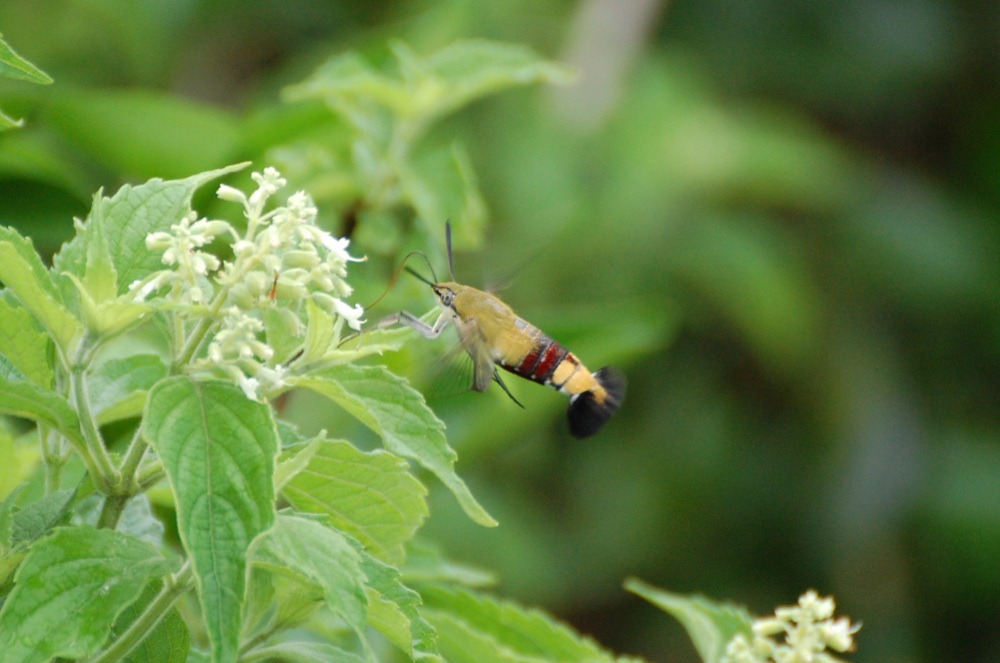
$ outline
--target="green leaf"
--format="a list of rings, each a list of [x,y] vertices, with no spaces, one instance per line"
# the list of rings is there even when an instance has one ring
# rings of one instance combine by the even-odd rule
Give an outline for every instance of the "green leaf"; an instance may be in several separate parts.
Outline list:
[[[483,569],[455,562],[447,558],[439,549],[425,541],[418,541],[408,544],[405,563],[400,568],[404,578],[411,582],[424,584],[434,582],[438,583],[459,584],[472,587],[483,587],[497,584],[497,575]]]
[[[366,330],[358,337],[357,335],[341,340],[335,326],[337,319],[318,306],[311,300],[307,300],[307,325],[304,343],[300,342],[303,348],[302,354],[296,361],[296,365],[303,368],[302,372],[311,365],[329,365],[333,363],[354,362],[361,358],[374,354],[399,350],[411,335],[411,330],[401,326],[397,328]]]
[[[294,101],[315,98],[324,100],[328,106],[342,113],[355,127],[358,131],[372,138],[387,138],[389,131],[389,119],[383,109],[392,109],[397,113],[405,113],[412,103],[401,81],[380,73],[355,52],[333,56],[304,82],[287,88],[284,92],[286,99]]]
[[[614,656],[583,636],[539,610],[530,610],[509,602],[502,602],[463,590],[429,586],[421,590],[426,606],[423,612],[438,632],[438,646],[449,663],[496,661],[565,661],[610,662],[615,660]]]
[[[576,76],[570,68],[545,60],[525,46],[478,39],[459,41],[424,59],[420,58],[402,42],[393,43],[393,50],[400,63],[401,69],[420,105],[415,113],[427,117],[439,117],[482,97],[516,86],[541,82],[563,84],[572,82]]]
[[[283,496],[299,511],[326,514],[330,523],[359,540],[371,554],[385,561],[399,563],[405,556],[404,544],[411,539],[428,514],[424,486],[408,472],[407,462],[386,451],[362,452],[344,441],[317,440],[298,453],[309,457],[307,463],[282,489]]]
[[[406,139],[413,144],[431,122],[479,98],[511,87],[539,82],[562,83],[572,80],[573,75],[566,67],[545,61],[526,47],[482,40],[459,41],[429,57],[422,58],[401,42],[393,43],[402,76],[383,74],[354,53],[333,57],[305,82],[287,89],[286,94],[291,99],[321,98],[333,109],[344,115],[365,138],[364,146],[384,145],[392,131],[392,124],[407,124]]]
[[[14,51],[0,35],[0,76],[28,81],[41,84],[51,84],[53,79]]]
[[[76,288],[79,298],[81,318],[88,329],[98,336],[113,336],[122,332],[140,321],[144,315],[152,310],[150,306],[133,301],[130,296],[126,295],[103,300],[99,300],[75,275],[67,275]]]
[[[115,530],[126,534],[159,548],[163,548],[165,544],[164,538],[165,528],[163,522],[153,511],[151,501],[146,493],[132,497],[124,507]],[[104,497],[95,492],[78,501],[74,506],[73,516],[71,520],[72,524],[97,524],[105,501]]]
[[[496,522],[475,499],[464,482],[453,470],[457,455],[448,445],[444,435],[444,425],[428,408],[422,395],[382,366],[361,366],[350,364],[335,366],[293,381],[296,386],[308,388],[328,397],[356,417],[380,436],[389,451],[418,461],[437,476],[451,490],[469,517],[483,526],[496,526]]]
[[[22,563],[15,577],[15,587],[0,612],[0,663],[48,662],[53,656],[78,657],[92,655],[103,644],[117,615],[137,598],[148,580],[171,572],[178,564],[161,556],[153,547],[118,532],[82,526],[61,529],[34,545]]]
[[[83,251],[86,257],[82,279],[78,274],[66,272],[76,289],[82,318],[87,327],[100,337],[117,334],[138,322],[143,315],[151,310],[149,306],[136,302],[128,295],[119,296],[117,285],[117,273],[111,258],[110,240],[107,235],[102,210],[105,200],[98,194],[94,200],[91,218],[95,220],[82,227],[76,223],[77,231],[83,242]]]
[[[720,660],[725,653],[726,645],[736,634],[742,633],[752,640],[752,619],[745,609],[726,603],[717,603],[700,596],[686,596],[672,593],[653,587],[633,578],[626,581],[625,588],[647,600],[676,618],[683,625],[702,659],[707,663],[714,663]]]
[[[190,649],[190,635],[186,624],[176,608],[171,608],[156,625],[124,659],[128,663],[185,663]],[[158,594],[163,584],[161,580],[155,580],[147,584],[136,601],[121,612],[113,626],[111,634],[113,640],[122,634],[141,614],[146,607]]]
[[[335,318],[320,307],[310,298],[306,302],[307,323],[302,355],[298,361],[306,363],[323,360],[330,351],[335,348],[338,340],[336,330],[334,326]]]
[[[420,152],[414,155],[411,164],[400,172],[402,185],[421,219],[452,219],[467,237],[481,238],[487,215],[486,209],[471,162],[465,149],[457,143],[446,148]]]
[[[14,514],[11,542],[12,547],[26,547],[57,525],[68,521],[71,506],[75,497],[75,490],[62,490],[50,494],[36,501],[30,502]]]
[[[86,274],[90,241],[89,236],[91,226],[98,235],[114,239],[109,245],[110,256],[117,278],[117,293],[124,294],[132,283],[162,268],[161,255],[146,248],[145,239],[149,233],[168,230],[189,212],[191,199],[198,188],[213,180],[246,167],[247,162],[177,180],[154,179],[138,186],[123,186],[110,198],[95,197],[95,203],[86,223],[77,227],[77,236],[63,247],[53,260],[53,270],[81,276]]]
[[[48,331],[66,355],[83,333],[83,325],[62,305],[61,296],[30,240],[22,237],[10,228],[0,226],[0,281],[7,286]]]
[[[135,354],[130,356],[109,359],[99,364],[86,376],[93,412],[102,426],[110,422],[137,416],[141,413],[146,401],[146,394],[158,381],[167,375],[168,367],[160,356],[152,354]]]
[[[277,432],[268,406],[247,400],[239,388],[223,381],[196,382],[182,375],[161,381],[149,393],[144,420],[144,433],[161,459],[175,499],[180,539],[193,564],[214,661],[225,663],[237,660],[243,609],[246,594],[247,550],[253,538],[270,527],[274,519],[274,489],[272,481],[278,445]]]
[[[54,373],[51,354],[51,338],[44,334],[36,318],[25,308],[8,302],[6,298],[0,298],[0,355],[4,355],[17,369],[25,377],[43,389],[51,389],[54,379]]]
[[[253,558],[256,563],[266,563],[271,567],[278,567],[301,577],[322,590],[328,606],[362,637],[365,625],[367,606],[360,555],[342,534],[314,520],[283,514],[278,516],[273,527],[261,536],[254,548]]]
[[[23,484],[13,489],[0,504],[0,557],[4,556],[12,547],[13,512],[16,498],[24,486]],[[4,431],[0,431],[0,435],[5,435]],[[0,583],[2,583],[2,577],[0,577]],[[0,445],[1,443],[6,440],[0,440]]]
[[[397,569],[376,559],[366,553],[362,553],[362,567],[371,589],[369,596],[368,623],[381,633],[414,660],[443,662],[438,651],[436,643],[437,635],[433,627],[420,612],[421,598],[419,594],[402,583]]]
[[[75,412],[64,398],[25,379],[9,361],[5,356],[0,355],[0,413],[11,414],[48,424],[59,431],[79,447],[85,445],[79,428],[79,420]]]
[[[157,174],[178,177],[202,171],[227,161],[236,152],[238,137],[237,121],[232,113],[219,107],[187,100],[163,91],[133,88],[129,89],[77,90],[50,99],[50,111],[46,116],[49,126],[62,133],[65,138],[117,172],[131,173],[141,178],[150,177]]]

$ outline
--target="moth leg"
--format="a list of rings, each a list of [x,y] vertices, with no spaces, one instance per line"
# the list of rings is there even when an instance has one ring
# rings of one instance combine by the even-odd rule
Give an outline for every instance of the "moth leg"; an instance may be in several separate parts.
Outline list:
[[[443,331],[448,320],[447,316],[442,314],[432,326],[428,324],[416,316],[406,311],[400,311],[384,318],[377,323],[376,328],[381,329],[389,327],[396,324],[403,324],[416,331],[426,338],[432,340],[438,338]]]
[[[524,409],[524,405],[512,394],[506,385],[501,378],[499,372],[495,371],[493,375],[493,380],[497,382],[503,390],[512,401],[523,409]]]

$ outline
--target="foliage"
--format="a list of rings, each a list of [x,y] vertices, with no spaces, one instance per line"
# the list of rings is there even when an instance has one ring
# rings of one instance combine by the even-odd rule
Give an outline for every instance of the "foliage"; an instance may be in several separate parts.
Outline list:
[[[1000,629],[990,627],[1000,593],[996,475],[1000,473],[996,294],[1000,185],[995,14],[963,0],[937,2],[727,3],[512,2],[377,0],[355,3],[206,0],[68,0],[58,3],[0,2],[0,28],[11,45],[58,81],[55,86],[0,79],[0,108],[26,125],[0,134],[0,222],[31,238],[46,267],[94,206],[92,193],[159,178],[176,181],[242,161],[274,166],[317,201],[319,223],[370,261],[351,265],[352,302],[370,303],[385,290],[404,253],[422,249],[439,275],[446,271],[441,226],[450,215],[456,234],[455,276],[473,286],[504,286],[503,299],[591,366],[616,365],[629,374],[630,400],[598,438],[578,444],[566,438],[562,396],[532,384],[507,384],[527,408],[519,411],[499,393],[456,395],[466,384],[428,384],[452,345],[416,342],[349,368],[382,364],[424,393],[459,457],[458,474],[500,527],[485,529],[466,515],[451,491],[414,461],[410,471],[361,420],[310,389],[297,388],[272,401],[282,421],[293,421],[315,454],[280,451],[274,484],[298,511],[318,512],[403,572],[401,583],[419,591],[417,577],[485,578],[425,551],[437,549],[495,572],[499,595],[545,608],[616,651],[687,662],[701,658],[681,630],[621,589],[622,578],[635,574],[662,586],[737,599],[760,611],[817,584],[866,621],[856,661],[995,661]],[[399,168],[374,171],[365,150],[380,159],[397,122],[391,101],[427,76],[404,77],[407,52],[423,61],[468,38],[521,42],[575,69],[574,85],[518,87],[436,115],[411,141]],[[102,507],[97,497],[72,498],[83,471],[78,459],[64,465],[60,489],[44,499],[36,430],[17,417],[0,422],[0,489],[19,542],[86,512],[94,523]],[[115,463],[120,463],[150,389],[167,376],[159,328],[128,329],[99,357],[105,366],[90,384],[96,420]],[[27,380],[8,394],[52,425],[68,425],[64,407],[35,388],[63,391],[49,355],[56,349],[31,310],[3,297],[0,319],[16,316],[18,333],[5,342]],[[385,85],[369,139],[356,129],[325,92],[303,95],[330,54],[357,65],[355,83]],[[391,524],[317,505],[351,494],[351,483],[323,483],[371,453],[367,497],[406,512]],[[133,500],[120,522],[162,523],[139,531],[181,550],[166,481]],[[431,306],[427,288],[403,274],[367,319]],[[234,207],[203,186],[192,205],[209,219],[234,218]],[[188,591],[160,624],[199,624],[196,594]],[[295,642],[286,656],[332,657],[330,646]],[[126,613],[131,621],[163,588],[152,581]],[[416,214],[411,193],[444,210],[442,218]],[[565,79],[562,66],[535,70],[547,82]],[[323,459],[315,475],[293,474],[309,458]],[[249,191],[249,168],[224,180]],[[322,350],[331,323],[307,340]],[[312,629],[332,621],[324,607],[309,622]],[[206,649],[205,632],[194,629],[190,641]],[[227,259],[224,242],[204,249]],[[24,556],[6,556],[0,574]]]
[[[200,186],[243,168],[239,165],[178,180],[154,180],[94,198],[92,210],[47,268],[29,240],[9,228],[0,228],[0,306],[0,412],[34,421],[42,455],[34,470],[45,482],[33,500],[18,500],[24,484],[12,491],[0,510],[0,552],[4,553],[0,662],[27,663],[62,657],[170,661],[186,659],[191,646],[205,645],[212,661],[252,660],[272,657],[377,660],[370,628],[414,660],[500,660],[513,650],[532,660],[614,660],[611,656],[545,615],[450,587],[453,582],[423,580],[419,593],[405,584],[398,566],[427,513],[426,488],[403,459],[412,458],[444,482],[471,519],[485,526],[497,525],[453,469],[457,456],[444,438],[444,427],[417,392],[382,366],[357,365],[358,359],[401,345],[401,335],[378,331],[360,335],[362,309],[347,304],[348,240],[337,240],[315,226],[317,210],[302,191],[269,210],[285,181],[273,168],[252,176],[258,187],[249,195],[226,184],[217,188],[220,199],[242,206],[245,229],[192,212],[192,198]],[[397,94],[397,114],[426,121],[486,91],[535,78],[531,68],[547,69],[522,50],[480,43],[455,48],[463,57],[481,54],[474,67],[455,67],[447,53],[430,68],[402,49],[412,70],[452,72],[451,86],[426,72],[424,85],[440,90],[450,101],[429,103],[421,86]],[[321,434],[308,441],[270,405],[294,387],[320,393],[379,435],[386,450],[368,452]],[[168,487],[158,500],[176,523],[177,547],[148,506],[148,492],[165,482]],[[180,619],[174,603],[193,589],[198,596],[197,618]],[[336,65],[319,75],[334,96],[344,73]],[[102,424],[124,421],[129,440],[116,444]],[[351,93],[362,106],[389,83],[369,83],[369,90]],[[232,240],[223,258],[204,250],[220,237]],[[82,462],[83,477],[70,481],[67,470]],[[300,634],[312,624],[322,641]],[[357,124],[358,144],[372,138]],[[277,509],[282,494],[293,510]]]

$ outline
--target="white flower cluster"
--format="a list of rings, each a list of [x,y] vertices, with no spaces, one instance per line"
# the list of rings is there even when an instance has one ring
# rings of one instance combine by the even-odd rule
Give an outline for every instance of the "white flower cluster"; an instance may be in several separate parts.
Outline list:
[[[305,330],[299,314],[307,298],[354,330],[360,330],[364,308],[343,302],[353,290],[345,281],[348,262],[364,260],[348,255],[349,239],[336,239],[316,225],[317,210],[306,193],[298,192],[289,197],[285,205],[265,213],[266,201],[287,183],[273,167],[251,175],[259,187],[249,196],[231,186],[221,185],[217,195],[224,200],[242,204],[248,227],[242,235],[227,221],[200,219],[192,212],[165,232],[150,233],[145,240],[148,250],[162,252],[162,262],[168,267],[131,286],[136,300],[144,300],[155,291],[170,287],[165,297],[172,307],[195,315],[221,318],[205,357],[194,362],[195,369],[217,369],[233,378],[252,399],[282,386],[288,369],[270,364],[275,351],[260,339],[265,327],[260,317],[265,309],[275,311],[286,327],[298,336]],[[217,238],[231,235],[233,259],[224,261],[201,249]]]
[[[153,232],[146,237],[146,247],[152,251],[163,251],[162,262],[169,266],[177,265],[174,269],[157,272],[150,278],[132,285],[133,291],[137,291],[136,299],[144,300],[153,292],[170,284],[173,288],[173,296],[179,303],[197,305],[205,302],[206,294],[201,283],[209,273],[218,269],[221,263],[216,256],[198,250],[222,234],[231,231],[231,226],[223,221],[196,220],[198,215],[192,212],[171,227],[170,232]]]
[[[848,618],[833,619],[835,605],[832,597],[820,597],[813,589],[800,597],[797,606],[778,607],[774,616],[756,620],[753,625],[754,638],[752,642],[743,634],[736,635],[728,644],[722,663],[837,663],[841,660],[827,653],[827,649],[842,653],[854,649],[853,635],[860,629],[860,624],[851,624]],[[778,643],[773,637],[784,633],[784,643]]]

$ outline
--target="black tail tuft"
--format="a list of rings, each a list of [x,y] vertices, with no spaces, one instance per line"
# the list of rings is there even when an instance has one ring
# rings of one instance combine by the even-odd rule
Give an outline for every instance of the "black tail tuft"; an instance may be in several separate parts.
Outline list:
[[[575,395],[570,402],[568,413],[569,428],[572,435],[578,438],[585,438],[597,433],[618,409],[624,400],[627,383],[625,376],[619,371],[611,367],[605,367],[600,369],[593,374],[594,378],[604,387],[608,394],[604,402],[599,403],[592,392],[585,392]]]

